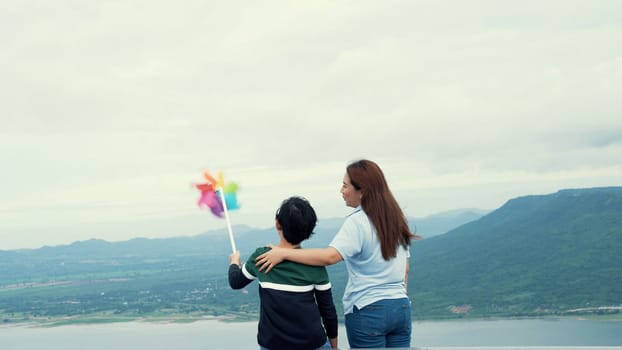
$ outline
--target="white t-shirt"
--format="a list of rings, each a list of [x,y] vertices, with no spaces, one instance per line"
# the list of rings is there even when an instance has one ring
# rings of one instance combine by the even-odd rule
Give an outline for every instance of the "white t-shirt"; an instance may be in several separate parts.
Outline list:
[[[399,245],[396,257],[386,261],[382,256],[380,244],[374,227],[360,206],[348,216],[340,229],[329,245],[338,250],[345,262],[349,276],[343,298],[344,314],[352,313],[355,306],[359,309],[382,299],[391,299],[408,298],[404,282],[407,260],[410,255],[408,250]]]

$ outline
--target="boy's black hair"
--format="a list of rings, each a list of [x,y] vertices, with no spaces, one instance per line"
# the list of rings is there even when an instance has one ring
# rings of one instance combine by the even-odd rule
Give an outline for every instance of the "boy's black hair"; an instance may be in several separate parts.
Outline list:
[[[317,222],[317,217],[313,208],[305,198],[297,196],[293,196],[284,200],[276,213],[276,219],[281,226],[284,238],[291,244],[297,244],[309,238],[312,234]]]

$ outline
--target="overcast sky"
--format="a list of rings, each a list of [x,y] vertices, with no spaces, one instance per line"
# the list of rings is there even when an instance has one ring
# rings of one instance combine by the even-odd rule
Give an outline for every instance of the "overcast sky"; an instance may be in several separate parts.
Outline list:
[[[264,228],[273,226],[274,212],[283,198],[296,194],[309,198],[320,218],[341,217],[348,213],[339,192],[346,164],[358,158],[369,158],[381,165],[396,197],[408,216],[420,217],[457,208],[496,209],[510,199],[521,195],[553,193],[560,189],[622,185],[622,1],[616,1],[250,1],[48,1],[0,0],[0,162],[0,250],[63,244],[94,238],[116,241],[139,237],[163,237],[193,235],[225,226],[225,222],[196,207],[198,193],[190,184],[201,180],[201,170],[224,171],[226,181],[238,182],[241,209],[231,212],[232,223]]]

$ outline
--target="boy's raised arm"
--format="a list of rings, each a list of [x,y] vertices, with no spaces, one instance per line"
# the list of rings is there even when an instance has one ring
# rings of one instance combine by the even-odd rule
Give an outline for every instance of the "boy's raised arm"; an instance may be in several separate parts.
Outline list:
[[[232,289],[240,289],[252,282],[252,279],[247,278],[244,274],[242,270],[240,256],[240,252],[236,251],[230,255],[230,263],[229,267],[228,276],[229,284]]]

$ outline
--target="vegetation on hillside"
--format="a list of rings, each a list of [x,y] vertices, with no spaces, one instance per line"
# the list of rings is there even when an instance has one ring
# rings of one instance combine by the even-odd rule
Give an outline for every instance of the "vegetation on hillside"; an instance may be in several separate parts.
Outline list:
[[[622,188],[602,188],[598,189],[568,190],[545,196],[529,196],[513,199],[497,210],[444,234],[418,241],[412,246],[411,271],[409,289],[415,319],[470,317],[504,317],[619,313],[622,305],[622,212]],[[141,318],[196,319],[207,316],[224,316],[240,319],[257,318],[259,301],[256,282],[241,291],[230,290],[227,280],[229,244],[226,232],[188,237],[164,239],[137,239],[116,243],[94,240],[58,247],[47,247],[35,250],[0,251],[0,322],[8,323],[33,320],[63,322],[107,322]],[[236,241],[244,259],[258,246],[276,241],[275,231],[241,229]],[[341,299],[347,278],[344,263],[329,267],[335,301],[341,317]],[[319,228],[305,247],[325,246],[336,232],[339,222]]]
[[[476,221],[466,224],[440,236],[418,242],[414,245],[411,272],[412,283],[409,292],[412,297],[416,317],[495,316],[529,316],[570,314],[573,309],[583,308],[587,313],[591,308],[608,307],[594,312],[619,312],[616,308],[622,305],[622,231],[622,188],[599,188],[599,189],[565,190],[550,195],[521,197],[509,201],[502,207]]]

